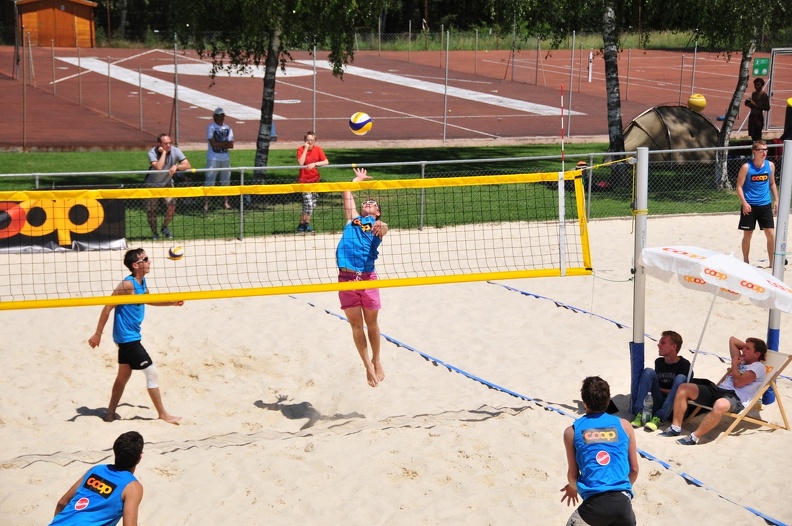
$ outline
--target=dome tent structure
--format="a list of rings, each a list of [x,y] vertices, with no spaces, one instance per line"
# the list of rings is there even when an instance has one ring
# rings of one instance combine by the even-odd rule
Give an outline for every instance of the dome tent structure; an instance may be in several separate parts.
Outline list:
[[[626,151],[633,151],[640,147],[646,147],[652,150],[665,150],[699,148],[714,148],[717,144],[719,130],[714,124],[701,114],[683,106],[660,105],[649,109],[634,118],[624,129],[624,142]],[[714,160],[714,150],[693,152],[672,152],[661,154],[661,160],[671,161]]]

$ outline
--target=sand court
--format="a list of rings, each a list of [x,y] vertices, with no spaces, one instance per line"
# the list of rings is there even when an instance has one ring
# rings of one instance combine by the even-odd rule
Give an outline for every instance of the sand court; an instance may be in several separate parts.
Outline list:
[[[99,307],[9,311],[3,314],[4,395],[0,401],[0,524],[39,525],[51,519],[58,498],[91,464],[111,461],[109,447],[120,432],[137,429],[147,441],[137,474],[144,487],[140,524],[505,524],[510,523],[563,524],[572,510],[560,502],[566,467],[561,433],[582,410],[578,389],[584,376],[597,374],[609,381],[617,406],[626,409],[630,378],[628,345],[632,338],[632,223],[625,219],[590,223],[594,276],[519,280],[383,289],[380,321],[385,381],[370,389],[335,293],[192,301],[177,309],[148,307],[142,341],[158,365],[163,398],[170,413],[184,417],[179,427],[158,422],[141,373],[133,374],[117,411],[123,419],[109,424],[101,421],[117,366],[108,326],[102,346],[93,350],[86,344],[96,325]],[[792,434],[746,424],[717,445],[712,434],[697,447],[685,448],[654,433],[635,432],[641,458],[633,505],[639,521],[766,524],[750,507],[779,524],[792,520],[792,509],[783,484],[792,467],[788,454]],[[667,328],[682,333],[686,357],[696,345],[711,298],[649,277],[646,298],[646,333],[656,338]],[[746,300],[716,302],[696,364],[696,376],[718,380],[724,369],[728,335],[766,337],[767,313]],[[737,214],[649,218],[647,246],[692,244],[738,254]],[[792,335],[790,318],[782,315],[781,346],[788,353]],[[789,376],[779,380],[779,396],[791,408]],[[753,257],[764,258],[763,236],[754,236]],[[655,342],[647,338],[646,364],[656,357]],[[155,264],[148,283],[156,291],[161,278]],[[766,418],[776,418],[777,407],[766,406]],[[387,237],[380,266],[387,270]],[[119,263],[117,280],[125,274]]]

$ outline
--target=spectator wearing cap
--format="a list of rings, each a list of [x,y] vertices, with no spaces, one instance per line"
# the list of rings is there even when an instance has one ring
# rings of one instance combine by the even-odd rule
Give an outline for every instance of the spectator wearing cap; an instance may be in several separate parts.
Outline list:
[[[214,186],[219,178],[219,184],[225,186],[230,184],[230,160],[229,149],[234,148],[234,136],[231,127],[224,123],[225,113],[222,108],[215,108],[213,115],[213,122],[208,125],[207,132],[208,147],[207,152],[205,186]],[[228,196],[224,196],[224,209],[231,209],[228,199]],[[204,212],[209,212],[209,198],[205,197]]]
[[[755,77],[754,82],[755,91],[751,94],[750,98],[746,99],[745,104],[751,110],[748,119],[748,131],[750,136],[753,141],[758,141],[762,140],[762,131],[764,127],[764,112],[770,110],[770,103],[768,94],[763,91],[765,83],[764,79]]]

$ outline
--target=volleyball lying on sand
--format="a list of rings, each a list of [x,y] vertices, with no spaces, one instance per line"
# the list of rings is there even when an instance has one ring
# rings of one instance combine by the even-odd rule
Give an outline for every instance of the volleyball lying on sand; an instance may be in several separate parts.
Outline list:
[[[168,258],[172,260],[180,260],[184,255],[184,250],[182,246],[174,246],[169,249]]]
[[[361,112],[356,112],[349,118],[349,127],[352,132],[357,135],[364,135],[370,131],[373,125],[371,119],[368,114]]]
[[[704,110],[706,106],[706,100],[704,96],[700,94],[691,94],[688,100],[687,107],[691,110],[695,112],[700,112]]]

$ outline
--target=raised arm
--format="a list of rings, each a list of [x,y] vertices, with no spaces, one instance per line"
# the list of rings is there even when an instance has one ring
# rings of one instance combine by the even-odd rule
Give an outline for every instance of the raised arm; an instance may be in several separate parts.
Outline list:
[[[347,190],[342,193],[342,198],[344,207],[345,217],[347,221],[351,220],[358,215],[354,198],[352,192]],[[357,182],[372,179],[372,177],[368,175],[366,170],[361,168],[354,168],[353,170],[356,175],[352,182]]]

